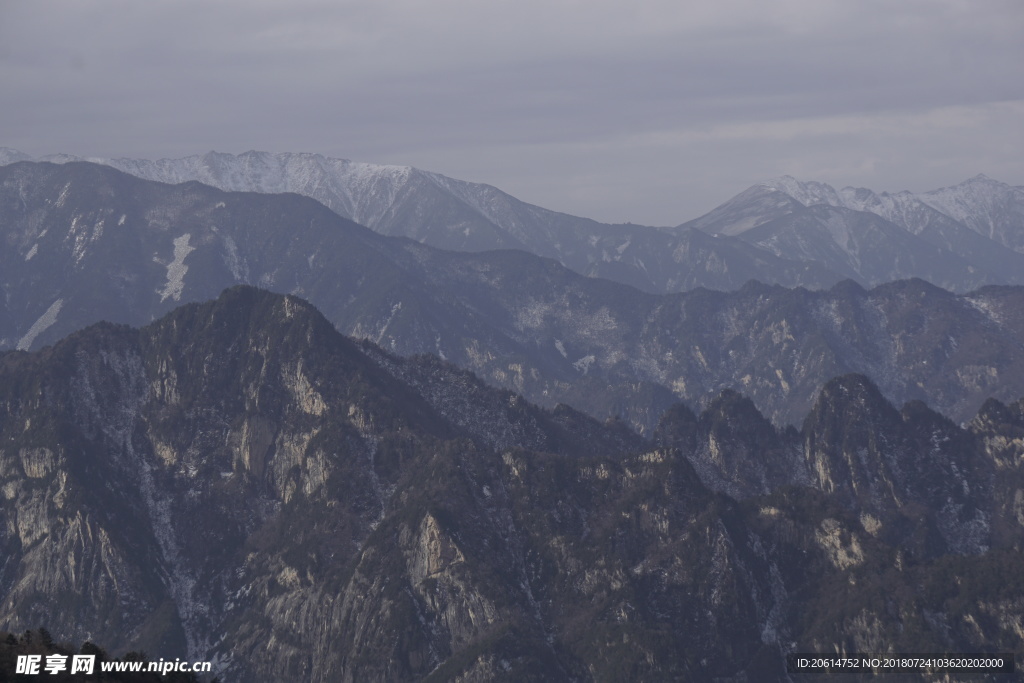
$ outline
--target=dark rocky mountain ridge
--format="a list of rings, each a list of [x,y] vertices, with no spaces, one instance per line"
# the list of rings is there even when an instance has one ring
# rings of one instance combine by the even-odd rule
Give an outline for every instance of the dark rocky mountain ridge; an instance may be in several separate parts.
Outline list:
[[[776,430],[745,397],[727,391],[698,417],[680,404],[664,417],[651,444],[615,422],[604,425],[565,406],[546,411],[436,359],[396,357],[370,343],[347,340],[310,305],[296,298],[238,286],[209,303],[185,305],[140,330],[104,322],[37,352],[8,351],[0,356],[0,630],[21,631],[45,622],[56,638],[214,661],[224,681],[453,680],[787,680],[781,655],[792,650],[881,652],[1024,651],[1023,559],[1024,399],[1008,404],[990,399],[968,427],[959,427],[918,402],[897,410],[861,375],[838,377],[823,388],[801,429]]]

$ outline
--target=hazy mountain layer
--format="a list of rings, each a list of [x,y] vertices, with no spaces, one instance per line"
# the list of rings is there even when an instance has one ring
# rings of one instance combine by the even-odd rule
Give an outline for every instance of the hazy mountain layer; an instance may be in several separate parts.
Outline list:
[[[700,286],[717,289],[735,289],[751,279],[788,286],[826,287],[841,279],[822,266],[783,258],[739,240],[686,233],[676,236],[648,226],[605,224],[529,205],[489,185],[462,181],[410,167],[368,164],[310,154],[272,154],[252,151],[239,155],[212,153],[175,160],[89,159],[146,179],[175,184],[195,180],[223,190],[269,193],[295,192],[315,199],[341,215],[385,235],[406,237],[442,249],[473,252],[513,248],[556,260],[578,273],[615,280],[655,293],[678,291]],[[27,159],[26,155],[0,147],[0,165]],[[56,155],[45,160],[62,163],[81,160],[74,156]]]
[[[915,276],[961,293],[983,284],[1024,284],[1024,190],[979,175],[956,186],[923,193],[878,193],[861,187],[836,190],[823,182],[802,182],[787,176],[752,187],[704,216],[673,230],[659,230],[644,226],[604,224],[526,204],[492,186],[457,180],[410,167],[368,164],[310,154],[272,154],[253,151],[238,155],[212,153],[175,160],[91,159],[147,179],[176,183],[194,180],[232,191],[294,192],[315,198],[336,212],[386,235],[403,236],[437,247],[461,251],[518,248],[549,257],[582,274],[607,278],[657,293],[684,291],[697,287],[734,290],[750,279],[787,286],[828,287],[842,277],[852,277],[866,287]],[[811,250],[727,239],[765,222],[801,215],[800,208],[819,204],[873,214],[912,234],[916,239],[890,237],[877,251],[879,258],[860,261],[850,270],[833,259],[816,260]],[[0,147],[0,164],[27,159],[27,155]],[[888,232],[892,227],[866,229],[858,241],[872,241],[869,233]],[[870,218],[846,218],[851,226],[870,226]],[[710,234],[695,249],[693,229]],[[65,163],[77,158],[57,154],[46,159]],[[804,232],[807,217],[789,229]],[[838,260],[858,259],[861,255],[849,252]],[[828,249],[846,251],[843,243],[835,242]],[[828,229],[824,224],[809,232]]]
[[[96,164],[20,164],[0,167],[0,225],[7,248],[0,253],[0,347],[34,349],[99,319],[142,325],[185,301],[207,299],[232,284],[245,283],[303,295],[318,305],[339,329],[403,355],[430,352],[475,372],[490,383],[514,390],[545,406],[565,401],[601,418],[618,414],[640,428],[651,430],[662,411],[678,398],[700,405],[726,388],[744,392],[775,422],[799,424],[812,406],[814,395],[830,377],[856,371],[872,378],[890,400],[922,399],[957,420],[968,420],[988,396],[1010,401],[1024,391],[1024,289],[991,287],[960,297],[916,280],[865,290],[849,282],[821,292],[754,285],[729,293],[698,290],[683,294],[655,296],[613,282],[583,277],[549,260],[516,251],[469,254],[440,251],[402,239],[383,237],[341,218],[314,201],[295,195],[227,193],[196,183],[173,186],[145,181]]]

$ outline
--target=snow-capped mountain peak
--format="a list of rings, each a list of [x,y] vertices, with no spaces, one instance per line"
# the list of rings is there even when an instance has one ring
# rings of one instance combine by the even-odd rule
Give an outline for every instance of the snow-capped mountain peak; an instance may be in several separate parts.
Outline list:
[[[787,175],[760,184],[783,193],[806,206],[824,204],[877,214],[916,235],[929,234],[934,245],[960,252],[964,249],[980,252],[991,252],[991,245],[966,245],[970,238],[961,234],[964,227],[990,241],[1024,254],[1024,189],[1007,185],[981,173],[958,184],[923,193],[901,192],[892,194],[863,188],[844,187],[839,193],[826,183],[801,181]]]
[[[835,189],[828,184],[814,181],[801,181],[788,175],[763,182],[763,186],[785,193],[805,206],[809,206],[817,204],[828,204],[834,206],[843,206],[841,200]]]
[[[938,189],[918,195],[919,200],[979,233],[1018,252],[1024,253],[1024,190],[990,178],[983,174],[979,174],[957,185]]]

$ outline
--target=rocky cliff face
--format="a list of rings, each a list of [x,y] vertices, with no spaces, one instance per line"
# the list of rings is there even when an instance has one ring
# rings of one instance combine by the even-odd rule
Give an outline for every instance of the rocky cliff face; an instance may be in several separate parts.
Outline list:
[[[4,355],[4,569],[2,622],[11,629],[65,615],[53,629],[58,638],[91,637],[113,645],[215,660],[233,680],[406,680],[426,677],[441,666],[469,681],[529,674],[569,678],[607,665],[601,639],[619,631],[612,610],[654,609],[618,594],[636,580],[630,572],[649,547],[676,543],[658,509],[649,512],[650,537],[624,556],[595,561],[594,538],[614,549],[623,519],[594,508],[594,497],[635,499],[640,488],[665,484],[651,468],[666,467],[664,455],[644,455],[647,445],[621,428],[602,426],[567,408],[549,414],[447,367],[417,366],[374,350],[367,356],[303,302],[250,290],[234,290],[212,305],[187,307],[141,331],[104,325],[81,333],[38,355]],[[731,540],[724,530],[707,539],[723,552],[722,579],[738,569],[729,563]],[[577,500],[569,500],[545,471],[581,485]],[[475,392],[477,412],[466,416],[452,404]],[[584,606],[611,624],[597,629],[579,613]],[[644,667],[669,666],[659,645]],[[729,619],[751,630],[747,605]]]
[[[34,354],[15,351],[0,355],[0,628],[17,632],[44,622],[58,639],[102,641],[112,649],[143,648],[152,654],[215,660],[224,680],[644,680],[685,679],[784,680],[782,653],[793,648],[913,651],[1021,649],[1021,417],[1021,404],[989,403],[967,430],[915,403],[897,412],[864,377],[843,377],[825,387],[802,431],[777,432],[745,398],[727,393],[699,417],[678,407],[662,422],[657,445],[564,407],[545,411],[435,359],[399,359],[372,345],[348,341],[303,300],[237,287],[211,303],[185,306],[141,330],[100,324]]]

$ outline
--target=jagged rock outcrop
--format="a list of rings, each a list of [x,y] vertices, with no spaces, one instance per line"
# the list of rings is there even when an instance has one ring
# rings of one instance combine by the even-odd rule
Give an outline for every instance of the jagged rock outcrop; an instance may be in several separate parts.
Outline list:
[[[403,359],[343,337],[306,302],[244,287],[229,290],[214,302],[184,306],[141,330],[102,323],[38,352],[0,354],[0,628],[20,631],[42,622],[61,640],[95,639],[114,649],[213,660],[224,680],[619,680],[710,679],[785,680],[782,653],[791,648],[914,651],[1020,649],[1021,518],[1019,511],[1021,404],[990,403],[965,430],[916,403],[897,411],[862,377],[841,377],[825,388],[802,432],[778,432],[742,396],[726,393],[699,417],[679,407],[665,418],[655,447],[616,423],[601,424],[565,406],[547,412],[435,359]],[[986,523],[977,536],[969,533],[979,513]],[[731,485],[740,502],[720,492]]]
[[[780,432],[756,408],[751,400],[731,390],[725,390],[697,417],[680,403],[665,413],[655,433],[655,441],[662,447],[675,448],[687,454],[704,484],[709,488],[738,499],[767,494],[783,486],[794,484],[811,485],[811,478],[805,463],[796,430],[791,427]]]
[[[683,615],[723,606],[700,631],[720,631],[745,662],[757,648],[762,573],[750,571],[741,531],[724,526],[717,513],[702,511],[701,533],[688,542],[714,566],[715,582],[740,588],[726,596],[710,586],[671,609],[648,590],[677,594],[705,575],[681,565],[671,507],[685,500],[695,514],[708,496],[683,460],[674,465],[621,425],[603,426],[566,407],[548,413],[437,361],[403,360],[343,338],[308,303],[241,287],[208,304],[186,306],[141,331],[103,323],[33,355],[13,351],[0,357],[2,513],[6,562],[0,578],[0,621],[10,630],[45,621],[59,638],[99,638],[113,646],[214,661],[228,680],[414,680],[445,670],[469,680],[530,675],[568,679],[616,667],[647,672],[694,666],[729,675],[748,664],[701,664],[692,653],[672,653]],[[634,522],[619,514],[639,499],[649,500]],[[611,658],[603,646],[609,637],[633,654]],[[620,548],[619,535],[635,526],[644,533]],[[463,416],[458,407],[470,395],[478,411]],[[636,647],[667,627],[664,639]]]

